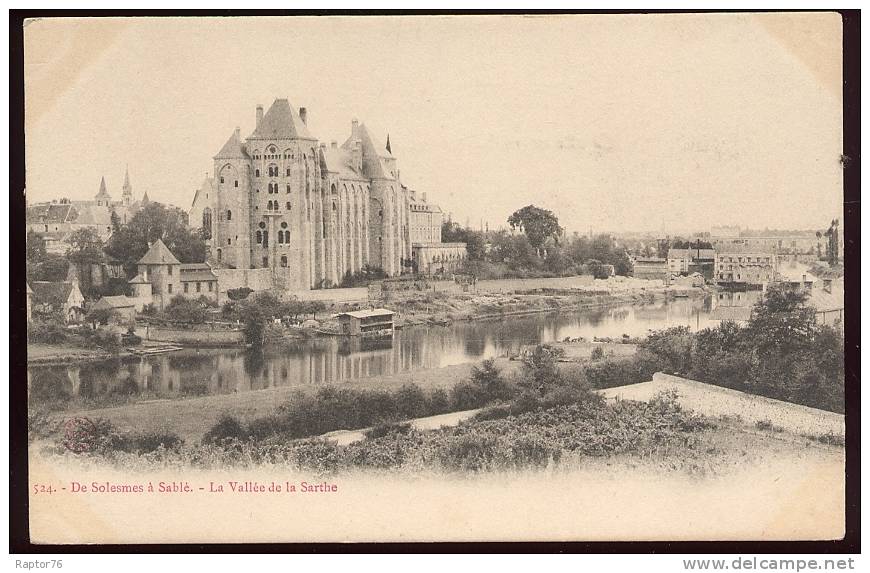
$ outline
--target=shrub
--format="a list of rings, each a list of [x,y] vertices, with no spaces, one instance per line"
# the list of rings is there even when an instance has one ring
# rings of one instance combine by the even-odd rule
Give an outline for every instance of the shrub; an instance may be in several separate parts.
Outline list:
[[[447,392],[441,388],[437,388],[430,393],[429,400],[429,406],[431,415],[435,415],[445,413],[450,410],[450,398]]]
[[[425,416],[428,412],[428,405],[426,396],[422,390],[417,385],[405,383],[394,395],[397,413],[400,417],[409,418],[415,418]]]
[[[67,340],[67,333],[63,325],[59,322],[52,320],[45,321],[43,320],[34,320],[28,327],[27,332],[29,341],[34,342],[39,342],[51,344],[61,344]]]
[[[227,296],[230,300],[234,301],[243,300],[247,298],[253,291],[253,290],[247,287],[239,287],[241,288],[229,289],[227,291]]]
[[[451,440],[439,450],[438,455],[441,466],[447,470],[458,471],[481,471],[494,469],[494,462],[496,458],[496,450],[499,444],[497,437],[487,434],[466,434]]]
[[[210,428],[202,438],[202,442],[206,444],[217,443],[229,439],[238,439],[243,440],[248,438],[249,434],[240,421],[229,414],[223,412],[214,426]]]
[[[407,434],[411,431],[411,427],[410,423],[381,423],[364,433],[367,439],[372,439],[381,438],[388,435],[395,434]]]
[[[595,361],[600,360],[604,357],[604,351],[602,347],[601,346],[597,346],[592,350],[591,355],[591,360]]]

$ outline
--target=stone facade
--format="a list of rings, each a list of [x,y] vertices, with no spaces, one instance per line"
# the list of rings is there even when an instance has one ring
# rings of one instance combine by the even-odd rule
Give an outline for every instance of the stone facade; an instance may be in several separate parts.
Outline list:
[[[279,273],[281,289],[302,290],[339,284],[346,273],[353,273],[368,265],[381,268],[393,277],[411,268],[412,230],[420,236],[440,238],[440,210],[417,198],[415,193],[400,182],[398,166],[388,144],[379,148],[364,125],[353,120],[349,137],[342,145],[321,143],[308,132],[306,108],[293,109],[286,99],[277,99],[264,115],[262,106],[257,106],[255,131],[243,141],[238,127],[214,158],[214,176],[206,178],[196,193],[189,216],[192,225],[202,227],[209,238],[210,257],[217,267],[241,269],[288,269]],[[412,203],[424,217],[412,218]],[[424,223],[436,228],[422,229]]]
[[[414,243],[412,257],[419,273],[428,276],[440,274],[457,272],[467,257],[466,243],[438,243]]]

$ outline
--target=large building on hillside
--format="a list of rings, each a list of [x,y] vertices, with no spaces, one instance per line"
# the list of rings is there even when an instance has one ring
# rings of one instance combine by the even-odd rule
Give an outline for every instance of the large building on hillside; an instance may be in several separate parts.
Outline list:
[[[241,269],[273,268],[284,289],[308,289],[339,284],[345,274],[367,266],[380,267],[392,277],[413,268],[413,244],[440,244],[442,211],[402,183],[396,159],[391,152],[389,136],[385,146],[378,145],[363,123],[353,120],[350,135],[344,143],[321,144],[308,130],[306,108],[293,109],[287,99],[277,99],[264,115],[262,106],[256,107],[256,128],[244,141],[238,127],[214,158],[214,171],[197,190],[190,213],[191,226],[200,224],[210,243],[210,260],[217,266]]]

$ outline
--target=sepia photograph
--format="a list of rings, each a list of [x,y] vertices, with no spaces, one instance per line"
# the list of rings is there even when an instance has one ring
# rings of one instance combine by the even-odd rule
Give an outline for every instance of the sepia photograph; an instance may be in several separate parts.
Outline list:
[[[848,338],[857,334],[857,211],[849,211],[845,173],[859,161],[844,146],[844,13],[819,11],[541,14],[410,14],[49,16],[22,18],[23,180],[9,189],[13,210],[11,293],[22,303],[11,346],[22,362],[10,408],[27,426],[10,440],[22,452],[28,542],[36,546],[149,544],[507,542],[836,542],[847,538],[849,460],[856,461],[857,380],[847,358]]]

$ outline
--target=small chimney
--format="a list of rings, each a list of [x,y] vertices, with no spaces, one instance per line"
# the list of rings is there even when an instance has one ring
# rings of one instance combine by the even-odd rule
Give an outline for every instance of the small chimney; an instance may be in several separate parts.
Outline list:
[[[337,141],[333,140],[331,142],[331,148],[333,149],[337,149],[338,147]]]
[[[304,107],[300,107],[299,110],[299,116],[303,124],[307,125],[307,109]]]
[[[258,128],[263,118],[263,113],[264,115],[262,104],[258,104],[256,107],[256,125]]]
[[[240,127],[237,126],[235,129],[235,137],[238,139],[240,139]]]

